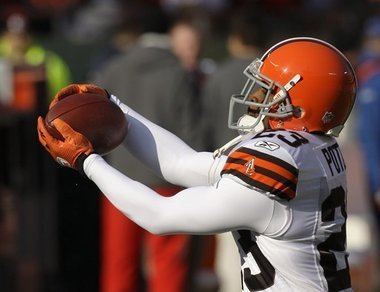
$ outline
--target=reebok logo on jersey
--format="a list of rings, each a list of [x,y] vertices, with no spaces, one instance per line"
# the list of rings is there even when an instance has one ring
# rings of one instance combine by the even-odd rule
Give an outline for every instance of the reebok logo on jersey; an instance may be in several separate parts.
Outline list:
[[[260,147],[262,147],[268,150],[272,151],[277,150],[280,146],[277,144],[273,142],[267,141],[258,141],[255,145],[255,146]]]
[[[245,164],[246,169],[245,173],[249,175],[253,175],[255,171],[254,163],[255,159],[256,158],[252,158],[250,161]]]

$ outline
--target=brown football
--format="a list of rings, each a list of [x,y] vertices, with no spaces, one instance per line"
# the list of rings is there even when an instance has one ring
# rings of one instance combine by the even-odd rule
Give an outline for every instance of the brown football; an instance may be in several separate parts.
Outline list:
[[[122,143],[127,133],[127,122],[123,113],[119,107],[107,98],[100,95],[89,93],[80,93],[66,97],[55,104],[48,112],[45,119],[48,131],[57,139],[63,139],[62,135],[56,130],[52,124],[53,121],[58,118],[64,121],[68,124],[76,131],[84,135],[92,143],[95,152],[102,155],[108,153]]]

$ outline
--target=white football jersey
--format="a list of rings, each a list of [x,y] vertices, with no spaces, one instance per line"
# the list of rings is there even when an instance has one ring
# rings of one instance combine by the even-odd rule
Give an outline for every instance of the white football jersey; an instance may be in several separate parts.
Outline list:
[[[242,142],[231,151],[221,174],[233,178],[246,186],[257,190],[286,206],[290,213],[280,232],[265,232],[258,234],[250,230],[240,230],[232,232],[241,255],[242,291],[352,291],[351,287],[346,248],[346,196],[347,192],[346,177],[346,167],[339,146],[334,138],[323,135],[316,135],[303,132],[282,131],[267,131],[257,135],[253,139]]]

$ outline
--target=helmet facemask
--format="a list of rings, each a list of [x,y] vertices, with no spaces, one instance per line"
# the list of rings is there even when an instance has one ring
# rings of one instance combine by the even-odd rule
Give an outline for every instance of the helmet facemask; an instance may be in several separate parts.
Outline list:
[[[237,130],[241,133],[254,132],[260,132],[264,130],[264,126],[263,122],[265,117],[271,117],[281,119],[289,117],[293,115],[293,107],[289,98],[288,92],[301,78],[300,74],[295,75],[284,87],[260,72],[263,62],[262,60],[256,59],[244,70],[244,74],[248,79],[241,93],[242,94],[236,94],[231,96],[228,123],[229,128]],[[265,92],[262,100],[252,100],[252,96],[254,96],[258,89]],[[246,113],[242,115],[241,107],[243,107]],[[239,105],[240,111],[236,109]],[[247,113],[247,108],[250,109]]]

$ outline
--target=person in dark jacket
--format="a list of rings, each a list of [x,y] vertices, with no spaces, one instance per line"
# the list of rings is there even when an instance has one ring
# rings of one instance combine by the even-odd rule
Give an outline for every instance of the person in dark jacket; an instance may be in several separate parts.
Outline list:
[[[180,63],[170,50],[169,38],[166,32],[168,25],[159,10],[144,9],[143,33],[135,45],[129,48],[127,52],[113,59],[106,67],[98,83],[117,95],[127,97],[124,101],[136,108],[147,117],[163,127],[175,133],[186,141],[194,145],[193,132],[195,135],[195,116],[192,111],[193,93],[186,74]],[[188,253],[190,237],[185,235],[156,236],[147,232],[125,217],[106,200],[102,205],[102,249],[101,292],[118,292],[141,291],[138,274],[142,271],[141,258],[145,258],[147,265],[146,285],[149,291],[161,291],[170,292],[185,291],[188,269]],[[177,187],[169,184],[156,176],[123,148],[119,147],[112,154],[109,159],[115,167],[130,174],[131,178],[142,181],[164,196],[170,196],[181,190]]]
[[[258,22],[258,18],[253,14],[251,9],[247,9],[244,7],[236,12],[232,18],[227,39],[227,48],[230,56],[224,62],[209,79],[206,83],[202,98],[204,115],[204,133],[205,141],[209,150],[214,150],[233,138],[238,135],[226,127],[222,127],[219,125],[226,125],[225,116],[228,116],[229,105],[230,97],[240,91],[244,85],[243,76],[242,72],[260,53],[260,45],[263,41],[260,32],[260,26]]]

